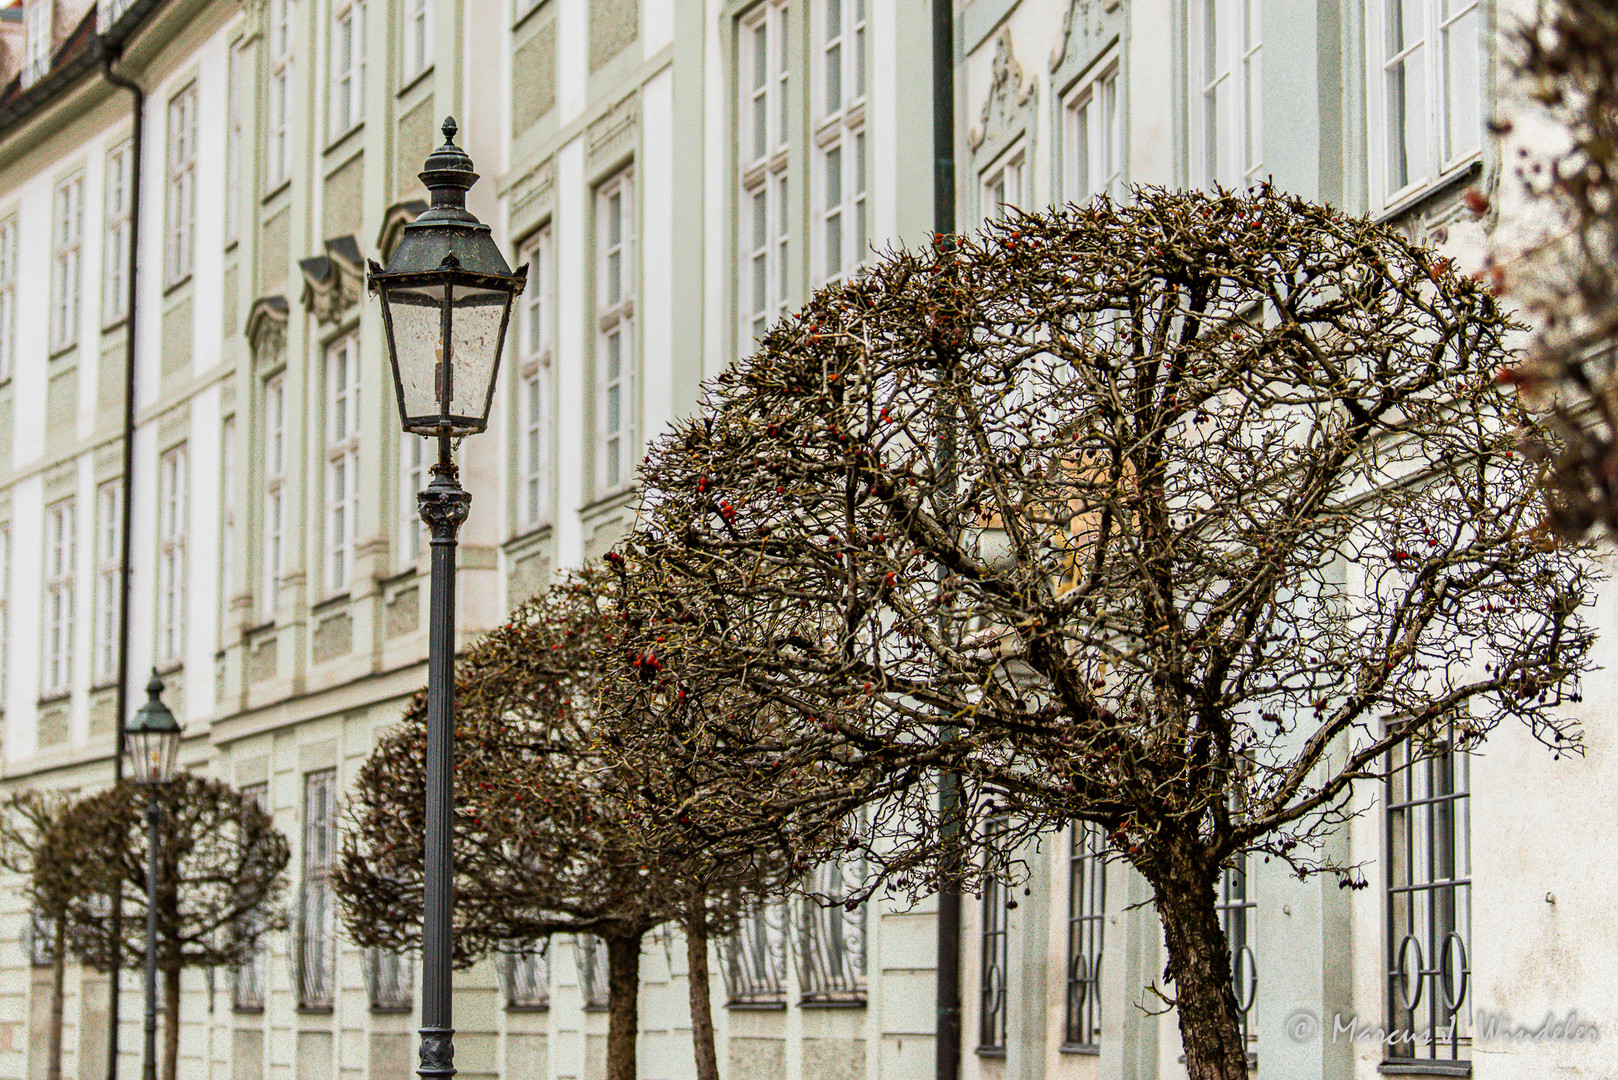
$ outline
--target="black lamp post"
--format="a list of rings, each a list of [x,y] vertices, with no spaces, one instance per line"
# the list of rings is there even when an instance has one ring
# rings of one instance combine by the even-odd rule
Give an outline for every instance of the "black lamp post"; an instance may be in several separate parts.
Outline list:
[[[147,905],[145,953],[145,1037],[143,1071],[144,1080],[156,1080],[156,1040],[157,912],[161,810],[158,799],[159,786],[172,781],[182,729],[160,697],[165,684],[154,670],[147,687],[149,699],[136,713],[125,732],[134,782],[147,785],[148,797],[146,816],[148,831]]]
[[[454,145],[455,121],[447,117],[442,128],[447,142],[427,158],[421,179],[431,193],[431,206],[407,227],[385,269],[370,261],[369,290],[381,296],[387,348],[405,432],[439,439],[439,452],[428,488],[417,495],[420,513],[431,534],[432,555],[429,634],[422,1019],[418,1077],[454,1076],[451,983],[453,748],[454,555],[458,530],[468,512],[470,495],[461,488],[451,454],[451,439],[485,430],[511,305],[526,283],[526,265],[512,272],[486,226],[465,209],[466,192],[478,178],[466,153]]]

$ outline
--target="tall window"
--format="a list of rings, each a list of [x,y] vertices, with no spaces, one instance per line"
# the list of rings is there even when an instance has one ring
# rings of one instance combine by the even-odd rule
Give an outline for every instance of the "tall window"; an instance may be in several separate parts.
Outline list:
[[[289,154],[289,98],[291,90],[291,65],[292,61],[290,12],[292,0],[269,0],[268,50],[270,71],[267,107],[266,144],[267,168],[266,185],[272,191],[288,178]]]
[[[736,930],[723,944],[724,975],[730,1004],[779,1004],[785,1002],[787,919],[786,906],[780,903],[768,903],[756,907],[745,914]]]
[[[96,551],[96,619],[93,673],[96,684],[105,684],[117,676],[117,641],[121,607],[121,565],[122,505],[121,480],[113,480],[100,485],[97,494]]]
[[[12,215],[0,223],[0,382],[11,377],[13,358],[15,353],[17,241],[18,225],[16,216]]]
[[[298,1003],[301,1008],[330,1008],[334,999],[336,913],[330,878],[337,838],[336,771],[332,769],[306,774],[303,811],[303,860],[296,949],[296,966]]]
[[[21,86],[25,88],[30,86],[44,75],[50,68],[52,36],[53,6],[52,0],[31,0],[24,6],[24,63],[20,78]]]
[[[827,861],[814,870],[808,887],[814,895],[802,901],[803,924],[800,935],[799,973],[804,1001],[865,1001],[866,992],[866,905],[862,903],[848,909],[843,900],[865,883],[866,863],[862,857]]]
[[[356,331],[331,344],[327,350],[327,448],[326,487],[327,515],[326,538],[326,590],[328,594],[340,593],[348,587],[352,571],[359,498],[359,337]]]
[[[77,342],[80,305],[84,207],[84,174],[81,170],[59,184],[55,190],[53,230],[53,261],[50,348],[53,353],[67,348]]]
[[[530,268],[530,284],[523,294],[518,399],[518,524],[521,529],[535,528],[547,518],[549,398],[552,323],[550,310],[551,252],[550,229],[541,231],[524,253]]]
[[[816,105],[814,127],[820,170],[816,214],[818,221],[817,281],[838,282],[865,260],[868,241],[867,142],[865,130],[866,0],[816,0],[811,20],[818,87],[812,96]]]
[[[1065,165],[1065,183],[1071,201],[1082,202],[1103,193],[1117,203],[1124,198],[1121,112],[1119,98],[1119,65],[1115,54],[1094,65],[1090,74],[1080,81],[1068,98],[1065,113],[1067,151]]]
[[[232,973],[232,999],[234,1008],[242,1010],[260,1010],[264,1007],[265,957],[262,947],[253,952],[249,958],[235,968]],[[240,790],[243,799],[252,802],[260,809],[269,812],[268,783],[256,783],[243,786]]]
[[[284,558],[286,442],[285,375],[277,375],[265,382],[264,401],[265,449],[262,571],[263,575],[260,613],[263,621],[274,621],[278,604],[278,593]]]
[[[9,571],[10,537],[9,525],[0,524],[0,715],[5,710],[9,653],[8,646],[9,639],[8,600],[10,589]]]
[[[186,445],[182,444],[161,455],[159,471],[159,559],[157,652],[160,663],[169,664],[180,663],[183,658],[188,569],[186,554],[188,479]]]
[[[626,170],[599,187],[596,200],[598,257],[595,426],[597,433],[596,487],[599,495],[607,495],[630,485],[636,460],[633,367],[633,299],[636,273],[633,255],[633,175]]]
[[[172,285],[191,274],[194,258],[195,231],[197,136],[197,86],[194,81],[170,100],[168,112],[168,157],[166,282]]]
[[[1007,1030],[1007,977],[1009,957],[1007,889],[1000,877],[992,876],[985,880],[982,890],[980,937],[979,1028],[979,1051],[993,1054],[1005,1052]],[[986,829],[985,846],[988,852],[994,852],[996,839],[1005,827],[1003,819],[990,819]]]
[[[371,1009],[383,1011],[404,1011],[412,1008],[414,966],[412,954],[372,947],[367,949],[365,955],[365,973]]]
[[[985,220],[1005,217],[1009,209],[1021,207],[1024,201],[1024,182],[1026,167],[1025,152],[1019,148],[1010,154],[999,164],[988,173],[984,181],[982,196],[982,210]]]
[[[741,67],[738,147],[743,151],[740,240],[742,297],[740,303],[742,348],[762,336],[768,324],[785,312],[788,278],[788,85],[791,67],[788,46],[788,4],[783,0],[760,4],[744,19],[739,33]]]
[[[76,502],[69,497],[46,508],[44,566],[45,570],[44,651],[42,667],[42,692],[46,697],[64,693],[70,688],[72,672],[72,646],[74,615],[74,567],[76,559]]]
[[[428,439],[406,432],[401,435],[399,509],[399,553],[398,568],[401,572],[413,568],[421,555],[425,533],[416,495],[427,487],[427,471],[430,443]]]
[[[1064,1047],[1088,1051],[1099,1044],[1101,1027],[1100,966],[1103,954],[1105,917],[1105,841],[1102,829],[1092,823],[1074,822],[1070,837],[1064,1040]]]
[[[580,934],[574,936],[574,952],[580,987],[586,1008],[603,1008],[609,1004],[609,964],[607,944],[603,938],[592,934]]]
[[[403,22],[402,81],[408,83],[432,64],[432,13],[431,0],[404,0]]]
[[[1261,54],[1261,0],[1203,0],[1193,17],[1191,60],[1193,65],[1191,115],[1191,155],[1192,181],[1195,186],[1210,188],[1217,184],[1229,189],[1246,189],[1263,177]]]
[[[1457,750],[1440,751],[1436,756],[1414,760],[1408,743],[1393,752],[1386,796],[1387,966],[1387,1029],[1428,1034],[1427,1038],[1404,1041],[1386,1048],[1388,1058],[1460,1060],[1470,1059],[1472,1003],[1469,994],[1471,972],[1469,954],[1471,897],[1470,856],[1469,755]]]
[[[331,32],[332,51],[329,77],[330,137],[335,138],[359,124],[363,118],[363,97],[365,54],[364,36],[365,8],[363,0],[340,0],[334,4]]]
[[[535,1009],[549,1007],[549,967],[545,942],[537,942],[520,951],[505,955],[502,973],[507,1007],[517,1009]]]
[[[102,316],[105,323],[113,323],[127,314],[131,200],[131,149],[127,141],[109,153],[106,162],[104,213],[106,230],[103,264]]]
[[[233,415],[222,423],[220,462],[220,546],[218,608],[222,616],[228,614],[234,589],[237,500],[236,451],[236,423]]]
[[[1369,4],[1371,52],[1373,56],[1371,125],[1373,150],[1382,156],[1379,183],[1382,205],[1386,205],[1465,163],[1480,151],[1482,142],[1482,70],[1484,21],[1479,0],[1382,0]]]
[[[1233,991],[1244,1038],[1249,1054],[1257,1050],[1257,1035],[1252,1029],[1251,1023],[1257,983],[1256,958],[1253,947],[1257,940],[1256,929],[1257,901],[1252,888],[1247,858],[1241,855],[1237,864],[1223,869],[1217,907],[1230,954]]]

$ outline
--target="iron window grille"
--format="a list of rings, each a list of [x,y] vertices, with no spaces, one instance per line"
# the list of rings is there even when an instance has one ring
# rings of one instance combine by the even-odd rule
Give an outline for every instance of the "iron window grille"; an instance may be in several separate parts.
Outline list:
[[[412,955],[374,947],[366,949],[365,962],[365,974],[371,1009],[381,1011],[406,1011],[413,1007],[414,960]]]
[[[1105,906],[1105,863],[1106,843],[1102,829],[1093,823],[1074,822],[1070,836],[1064,1040],[1064,1049],[1093,1050],[1099,1045],[1101,1028],[1100,973],[1104,944]]]
[[[1005,818],[994,818],[987,822],[985,840],[985,878],[981,893],[979,1012],[979,1053],[991,1055],[1004,1054],[1006,1046],[1008,1002],[1007,995],[1007,977],[1009,957],[1008,921],[1008,891],[1003,880],[995,874],[995,840],[1006,829]]]
[[[1427,751],[1407,744],[1391,753],[1386,795],[1387,967],[1387,1030],[1414,1033],[1385,1049],[1389,1060],[1469,1061],[1472,1038],[1469,947],[1471,898],[1468,754],[1443,743]]]
[[[609,1004],[609,967],[606,942],[603,938],[590,934],[581,934],[574,937],[576,963],[581,991],[586,1009],[604,1009]]]
[[[262,1010],[265,1000],[265,954],[262,942],[247,959],[232,969],[232,1006],[238,1010]],[[254,803],[259,809],[269,812],[267,781],[243,786],[240,790],[243,800]]]
[[[328,1010],[334,1001],[335,948],[336,929],[334,904],[329,876],[336,842],[335,769],[305,775],[303,875],[294,953],[299,1008]]]
[[[723,948],[723,968],[729,1006],[785,1007],[787,933],[785,904],[769,903],[754,908],[745,915],[737,929],[725,942]]]
[[[537,1009],[548,1008],[550,1003],[548,954],[545,942],[538,942],[521,951],[507,954],[502,958],[501,973],[506,1007],[512,1009]]]
[[[799,976],[803,1002],[823,1002],[863,1003],[866,999],[866,905],[862,902],[849,907],[845,899],[865,882],[866,864],[862,858],[826,862],[811,873],[809,887],[812,895],[802,901],[802,924],[800,931]]]
[[[1227,942],[1230,959],[1233,991],[1244,1041],[1249,1057],[1253,1057],[1257,1044],[1257,1035],[1252,1029],[1252,1009],[1255,1001],[1257,981],[1256,958],[1252,945],[1256,939],[1256,917],[1257,901],[1253,892],[1245,854],[1235,863],[1224,868],[1221,879],[1219,901],[1216,906]]]

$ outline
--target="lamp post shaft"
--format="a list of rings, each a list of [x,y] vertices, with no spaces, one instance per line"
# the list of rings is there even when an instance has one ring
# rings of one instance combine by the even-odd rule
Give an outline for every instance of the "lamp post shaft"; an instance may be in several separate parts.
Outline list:
[[[432,467],[433,481],[417,496],[421,515],[431,534],[431,579],[429,631],[423,946],[423,982],[418,1077],[441,1078],[455,1076],[451,1001],[453,881],[452,839],[454,735],[455,554],[458,531],[467,515],[471,495],[460,487],[447,436],[439,437],[439,461]]]
[[[157,1073],[156,1052],[157,1021],[157,911],[161,810],[155,786],[149,791],[146,812],[148,832],[147,898],[146,922],[144,1048],[143,1080],[156,1080]]]

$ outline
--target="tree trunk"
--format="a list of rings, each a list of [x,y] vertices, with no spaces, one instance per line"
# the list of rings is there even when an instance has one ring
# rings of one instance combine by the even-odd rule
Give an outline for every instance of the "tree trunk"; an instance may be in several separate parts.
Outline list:
[[[62,1070],[66,953],[66,920],[64,912],[55,919],[52,947],[53,970],[52,975],[50,1030],[49,1029],[47,1080],[61,1080]]]
[[[638,997],[639,967],[643,932],[626,937],[607,938],[609,974],[608,1000],[609,1022],[607,1045],[606,1080],[636,1080],[637,1073]]]
[[[1233,989],[1228,944],[1218,914],[1213,885],[1182,879],[1156,883],[1156,905],[1164,930],[1168,956],[1167,975],[1173,984],[1188,1080],[1247,1080],[1246,1048]]]
[[[688,908],[684,928],[687,947],[689,999],[697,1080],[719,1080],[715,1039],[711,1005],[708,952],[707,914],[705,897],[699,896],[692,900]]]
[[[180,1029],[180,969],[176,967],[163,972],[163,1067],[162,1080],[176,1080]]]

